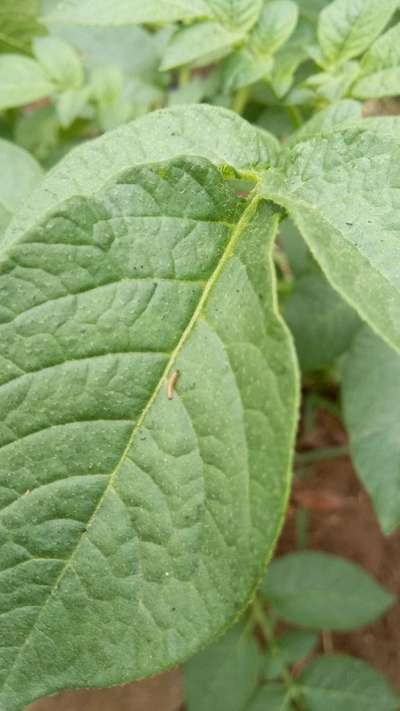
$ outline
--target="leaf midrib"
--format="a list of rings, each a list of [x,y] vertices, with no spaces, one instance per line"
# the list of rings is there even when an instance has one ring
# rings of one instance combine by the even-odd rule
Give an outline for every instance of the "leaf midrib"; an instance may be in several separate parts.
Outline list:
[[[172,366],[195,326],[212,290],[217,282],[220,275],[229,259],[234,253],[235,247],[241,237],[242,233],[249,223],[262,199],[261,195],[255,195],[242,214],[233,231],[228,243],[207,283],[196,307],[190,319],[168,361],[152,394],[146,404],[132,431],[131,435],[117,465],[109,477],[107,485],[86,525],[86,529],[81,535],[69,558],[65,562],[33,624],[26,638],[14,660],[3,682],[3,687],[8,686],[7,679],[9,679],[31,639],[40,618],[44,613],[49,603],[74,560],[84,535],[88,532],[121,469],[134,442],[136,435],[142,426],[158,395]]]

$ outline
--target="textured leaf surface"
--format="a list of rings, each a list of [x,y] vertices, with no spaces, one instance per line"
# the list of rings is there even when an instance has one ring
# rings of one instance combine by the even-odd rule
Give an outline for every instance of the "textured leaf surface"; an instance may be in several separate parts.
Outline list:
[[[297,353],[302,370],[308,371],[332,365],[336,359],[350,347],[353,338],[360,325],[360,320],[356,313],[329,284],[323,274],[315,272],[303,275],[295,281],[294,290],[284,303],[283,310],[284,316],[294,336]]]
[[[294,133],[289,139],[289,143],[292,144],[302,141],[309,140],[321,133],[326,133],[331,130],[336,129],[350,121],[353,122],[362,118],[362,103],[349,99],[344,99],[314,114],[312,118],[303,124],[301,128]]]
[[[357,471],[370,496],[384,533],[389,534],[400,524],[400,356],[366,327],[358,335],[345,362],[342,387],[345,419],[351,442],[352,457]]]
[[[251,629],[248,625],[239,624],[234,627],[223,637],[186,663],[184,677],[185,699],[188,711],[209,711],[214,708],[220,711],[242,711],[247,708],[249,700],[256,688],[261,662],[261,655]]]
[[[269,569],[262,590],[275,609],[278,615],[290,622],[314,629],[350,630],[369,623],[381,616],[394,601],[393,596],[384,590],[360,567],[340,557],[309,551],[286,555],[273,561]]]
[[[95,141],[88,142],[76,151],[71,151],[67,156],[43,181],[42,189],[35,191],[10,232],[10,236],[27,228],[35,219],[58,203],[80,192],[89,195],[98,190],[118,172],[133,165],[172,158],[177,156],[191,154],[203,156],[219,165],[228,164],[238,169],[252,168],[258,165],[268,165],[275,162],[279,149],[279,144],[273,136],[250,125],[232,112],[205,105],[180,107],[154,112]]]
[[[187,20],[210,16],[210,8],[205,0],[145,0],[115,0],[111,3],[107,0],[61,0],[53,11],[45,18],[47,22],[95,26],[117,26],[128,24],[173,22],[181,20]]]
[[[363,661],[359,659],[342,655],[320,657],[307,668],[300,678],[300,685],[309,711],[336,711],[343,709],[354,711],[397,711],[399,704],[399,698],[392,690],[382,675]]]
[[[263,194],[287,209],[330,282],[375,330],[396,348],[400,350],[400,229],[398,219],[400,204],[400,174],[399,170],[400,136],[393,128],[399,125],[389,122],[386,133],[384,120],[380,120],[374,132],[359,128],[340,130],[295,146],[280,168],[267,171],[262,189]]]
[[[0,52],[15,52],[30,53],[32,38],[37,35],[42,33],[44,29],[38,22],[38,13],[39,7],[38,0],[2,0],[0,7]]]
[[[318,29],[318,38],[325,57],[328,63],[340,63],[357,56],[367,48],[379,35],[397,8],[398,0],[347,0],[334,0],[320,14]]]
[[[18,711],[33,699],[64,687],[107,686],[156,673],[185,659],[230,623],[243,607],[262,572],[279,530],[287,495],[290,460],[296,422],[297,385],[292,345],[276,311],[271,253],[278,217],[267,204],[238,200],[234,188],[210,162],[193,158],[123,170],[94,195],[80,194],[65,201],[3,250],[1,257],[1,374],[3,391],[0,436],[1,511],[0,516],[2,590],[0,634],[8,642],[1,655],[0,708]],[[164,380],[178,368],[181,372],[173,399],[168,399]]]
[[[0,183],[0,234],[2,234],[8,223],[19,207],[20,203],[29,195],[40,180],[43,173],[41,167],[33,157],[27,152],[13,143],[0,139],[0,164],[7,167],[2,172]]]
[[[15,54],[5,54],[0,56],[0,110],[21,106],[37,100],[47,96],[53,91],[54,87],[45,71],[38,62],[30,58]]]
[[[400,24],[398,24],[376,40],[364,56],[361,63],[361,77],[355,84],[352,90],[353,95],[360,98],[376,98],[397,95],[400,91]]]

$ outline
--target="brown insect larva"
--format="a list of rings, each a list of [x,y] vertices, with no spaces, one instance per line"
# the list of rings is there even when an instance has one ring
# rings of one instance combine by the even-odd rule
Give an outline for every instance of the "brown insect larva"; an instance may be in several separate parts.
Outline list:
[[[167,396],[169,400],[173,400],[174,389],[178,378],[180,374],[180,370],[175,370],[170,376],[167,381]]]

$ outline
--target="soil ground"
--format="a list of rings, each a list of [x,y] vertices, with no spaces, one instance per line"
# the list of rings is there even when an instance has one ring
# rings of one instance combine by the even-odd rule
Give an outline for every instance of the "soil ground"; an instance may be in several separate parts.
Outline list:
[[[290,507],[276,553],[280,555],[296,549],[299,544],[299,520],[306,521],[305,541],[306,547],[341,555],[358,563],[371,573],[382,585],[400,597],[400,531],[385,539],[381,534],[368,497],[358,480],[347,455],[339,458],[314,464],[295,479]],[[182,708],[181,676],[175,671],[147,681],[108,690],[69,692],[37,702],[29,707],[29,711],[177,711]],[[359,631],[346,634],[324,635],[320,646],[327,651],[341,651],[364,659],[383,672],[400,692],[400,602],[390,610],[382,620]],[[334,416],[321,410],[317,414],[313,430],[306,436],[300,436],[299,444],[302,451],[345,445],[346,439],[342,427]]]

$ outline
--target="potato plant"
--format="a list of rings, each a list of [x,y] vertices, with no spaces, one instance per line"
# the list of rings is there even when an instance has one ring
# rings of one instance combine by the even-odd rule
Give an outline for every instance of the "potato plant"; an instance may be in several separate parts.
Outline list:
[[[138,0],[4,0],[0,9],[0,237],[0,711],[21,711],[34,700],[66,688],[105,687],[137,680],[184,663],[187,711],[396,711],[400,698],[378,671],[353,656],[319,653],[321,632],[352,630],[377,620],[396,600],[360,567],[340,557],[303,549],[270,561],[287,509],[293,468],[310,457],[336,456],[334,451],[294,455],[297,427],[324,397],[319,384],[329,381],[339,392],[339,402],[324,402],[342,415],[349,435],[352,459],[385,535],[392,533],[400,522],[399,434],[400,346],[400,117],[363,117],[363,101],[400,95],[400,24],[395,0]]]

